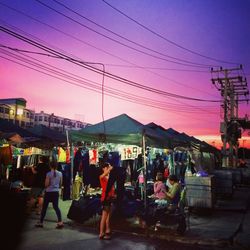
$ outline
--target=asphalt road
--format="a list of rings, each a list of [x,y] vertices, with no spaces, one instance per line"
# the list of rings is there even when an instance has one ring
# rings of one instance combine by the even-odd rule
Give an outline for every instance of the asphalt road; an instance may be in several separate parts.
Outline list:
[[[35,228],[34,226],[36,222],[34,219],[28,219],[21,235],[21,241],[18,250],[80,250],[78,249],[91,250],[105,249],[116,250],[116,249],[123,250],[128,250],[132,249],[141,250],[164,250],[162,249],[184,250],[205,249],[204,246],[200,247],[196,246],[184,245],[172,242],[168,242],[163,240],[158,240],[121,233],[114,233],[111,240],[99,240],[97,230],[93,229],[87,229],[80,226],[65,225],[64,229],[55,229],[56,223],[46,221],[43,228]],[[212,247],[207,249],[217,249]]]

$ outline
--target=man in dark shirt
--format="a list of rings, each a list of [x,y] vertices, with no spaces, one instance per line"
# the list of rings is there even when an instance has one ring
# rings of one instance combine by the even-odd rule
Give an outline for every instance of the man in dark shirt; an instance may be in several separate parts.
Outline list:
[[[50,170],[48,164],[45,163],[45,158],[44,156],[40,156],[39,159],[37,166],[32,166],[32,171],[34,175],[34,182],[31,189],[31,206],[35,206],[36,202],[37,204],[37,214],[40,214],[43,202],[43,198],[45,185],[45,180],[47,172]]]

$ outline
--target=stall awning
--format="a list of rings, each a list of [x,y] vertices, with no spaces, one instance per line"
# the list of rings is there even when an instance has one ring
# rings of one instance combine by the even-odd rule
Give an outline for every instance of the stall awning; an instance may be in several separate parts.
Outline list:
[[[75,142],[79,141],[94,142],[121,143],[127,145],[135,145],[142,146],[142,135],[145,135],[146,141],[146,146],[151,146],[165,148],[169,148],[171,145],[170,141],[165,140],[160,134],[155,131],[132,118],[125,114],[123,114],[115,117],[85,128],[81,130],[77,131],[71,131],[69,132],[71,140]]]

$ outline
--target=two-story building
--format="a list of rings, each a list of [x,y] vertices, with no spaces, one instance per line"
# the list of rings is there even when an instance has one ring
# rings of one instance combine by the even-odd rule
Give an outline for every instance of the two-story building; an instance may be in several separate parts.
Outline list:
[[[58,116],[53,113],[46,113],[43,111],[37,113],[33,110],[25,108],[27,101],[23,98],[10,98],[6,99],[0,99],[0,118],[9,120],[15,124],[20,126],[24,128],[28,128],[37,125],[44,125],[48,127],[62,132],[66,130],[78,130],[88,125],[88,124],[80,121]]]
[[[87,126],[87,124],[80,121],[75,120],[66,118],[59,116],[58,116],[53,113],[50,114],[43,111],[39,112],[41,113],[35,113],[35,117],[34,121],[35,125],[41,124],[53,129],[60,131],[71,130],[78,130]]]

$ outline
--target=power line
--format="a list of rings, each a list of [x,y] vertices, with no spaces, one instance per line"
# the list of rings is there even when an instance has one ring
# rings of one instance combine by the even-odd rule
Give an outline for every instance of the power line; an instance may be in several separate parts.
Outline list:
[[[0,4],[14,11],[40,23],[56,31],[74,39],[78,41],[96,49],[100,51],[116,58],[132,65],[133,66],[128,66],[124,65],[123,67],[130,67],[142,69],[146,71],[156,75],[160,77],[171,81],[175,83],[176,84],[184,86],[195,90],[200,92],[208,94],[212,96],[211,94],[196,88],[192,87],[193,86],[188,86],[184,84],[179,82],[156,73],[149,70],[149,69],[166,70],[179,71],[194,72],[198,72],[207,73],[207,71],[203,71],[183,69],[173,69],[159,68],[147,67],[139,66],[124,59],[116,55],[110,53],[104,50],[90,44],[84,41],[65,32],[55,27],[41,21],[27,14],[9,6],[5,4],[1,3]],[[116,66],[113,64],[106,64],[104,65],[111,66]],[[117,67],[122,67],[122,65],[117,65]],[[24,33],[26,32],[21,31]]]
[[[71,80],[73,80],[79,82],[78,78],[83,79],[83,82],[81,79],[80,82],[88,83],[87,87],[88,86],[96,88],[99,88],[96,82],[90,80],[76,75],[68,72],[66,71],[50,65],[32,57],[25,55],[27,57],[31,59],[39,62],[46,66],[45,67],[40,64],[35,63],[32,61],[22,57],[9,52],[7,52],[4,50],[0,50],[1,51],[9,56],[11,56],[21,61],[43,69],[61,76],[65,77],[65,76]],[[175,108],[177,110],[181,109],[187,111],[187,105],[178,105],[171,103],[157,101],[152,99],[139,96],[119,90],[110,87],[106,89],[105,90],[105,91],[115,93],[113,94],[120,95],[120,93],[124,93],[128,96],[132,98],[136,98],[144,101],[143,104],[150,102],[153,103],[157,103],[157,105],[161,105],[165,107]],[[192,106],[192,108],[196,108],[189,111],[193,112],[192,113],[200,111],[196,110],[200,108],[198,107]],[[13,51],[21,53],[23,53],[23,51],[22,50],[14,49]],[[4,46],[0,45],[0,47],[2,47],[7,48]],[[6,47],[9,49],[11,49],[10,47]],[[202,111],[208,111],[203,109]]]
[[[0,26],[0,30],[14,37],[23,41],[52,54],[58,56],[58,58],[63,59],[77,65],[96,73],[101,74],[103,74],[103,71],[98,69],[97,68],[87,64],[86,62],[80,61],[61,53],[57,51],[47,47],[21,35],[8,29],[3,27],[4,26]],[[158,94],[165,96],[182,99],[193,101],[206,102],[219,102],[221,101],[215,100],[208,100],[197,98],[188,97],[171,93],[166,91],[163,91],[150,87],[144,85],[113,74],[105,71],[104,75],[112,79],[126,84],[132,86],[152,92]]]
[[[180,71],[189,72],[204,73],[208,73],[208,71],[204,70],[200,70],[184,69],[171,68],[159,67],[143,66],[137,66],[118,64],[106,64],[104,65],[114,67],[131,68],[148,69],[154,70],[167,71]]]
[[[129,16],[120,10],[109,3],[107,1],[103,0],[103,2],[116,11],[124,16],[138,25],[144,29],[155,35],[160,38],[173,45],[181,49],[191,53],[207,59],[221,63],[225,63],[230,64],[239,65],[239,63],[230,62],[218,59],[205,55],[204,55],[193,50],[187,48],[167,38],[163,36],[151,29],[147,27],[141,23],[134,19]]]
[[[150,51],[166,57],[179,61],[195,65],[201,66],[205,66],[207,67],[211,65],[199,63],[193,62],[183,59],[171,56],[157,51],[151,48],[145,46],[132,40],[125,37],[111,30],[84,16],[78,12],[74,10],[62,3],[56,0],[52,0],[55,2],[59,5],[62,6],[71,12],[72,12],[78,16],[103,29],[106,31],[110,32],[110,33],[119,37],[127,41],[140,47]],[[37,1],[41,3],[41,1],[37,0],[35,1]]]
[[[34,0],[36,1],[42,5],[53,11],[78,24],[83,27],[84,27],[93,32],[106,38],[107,39],[119,44],[133,50],[143,54],[154,58],[160,60],[169,62],[180,65],[185,66],[189,66],[201,68],[205,68],[212,67],[211,65],[200,65],[188,64],[177,62],[161,57],[151,54],[141,50],[128,45],[110,37],[96,30],[91,28],[84,24],[83,24],[59,11],[44,3],[39,0]]]
[[[9,59],[2,56],[1,57],[5,59],[16,63],[22,66],[29,68],[38,72],[46,75],[63,81],[79,87],[83,87],[90,90],[98,93],[102,93],[102,90],[100,86],[96,86],[87,82],[80,80],[80,81],[67,75],[45,67],[27,60],[18,58],[19,57],[11,55],[13,56],[12,57],[16,58],[28,64],[29,65],[25,65]],[[132,98],[129,96],[125,94],[117,92],[115,92],[111,90],[105,90],[110,94],[106,94],[118,99],[122,99],[127,101],[152,107],[160,109],[176,111],[190,113],[198,113],[194,111],[188,111],[183,109],[183,110],[179,108],[172,109],[172,107],[168,108],[161,106],[155,106],[157,105],[149,102],[147,101],[151,99],[145,98],[141,99],[139,96],[136,100],[136,98]],[[40,68],[43,70],[46,70],[46,72],[42,71],[36,69],[31,67],[30,65]],[[65,78],[67,79],[68,78],[75,81],[80,82],[80,84],[77,84],[71,81],[67,80],[65,80]],[[50,72],[54,74],[61,76],[59,77],[55,76],[50,74],[51,73],[47,73]],[[7,54],[9,53],[1,52]],[[119,96],[121,97],[116,97]]]
[[[92,91],[99,93],[103,93],[100,87],[98,87],[99,91],[98,91],[94,85],[88,84],[90,83],[84,84],[87,82],[83,81],[80,81],[74,78],[68,76],[64,73],[59,73],[56,71],[32,62],[33,61],[28,61],[24,59],[19,59],[19,60],[23,61],[29,65],[25,65],[14,61],[14,62],[26,67],[44,74],[55,78],[74,85],[79,87],[83,87]],[[130,93],[128,97],[128,95],[120,94],[120,97],[116,97],[119,96],[120,91],[118,92],[108,91],[109,93],[107,95],[120,99],[139,104],[145,105],[151,107],[166,110],[181,113],[181,112],[186,113],[182,115],[186,116],[185,114],[190,113],[198,113],[194,111],[196,110],[191,111],[183,110],[179,108],[168,108],[161,106],[157,106],[153,103],[148,102],[148,98],[144,98],[142,102],[139,97],[139,99],[133,98],[130,97]],[[50,73],[35,69],[30,66],[31,65],[32,65],[60,76],[60,77],[55,76],[50,74]],[[71,81],[63,79],[65,77],[78,82],[79,83],[75,83]],[[4,57],[1,58],[4,58],[13,62],[13,60],[8,59]],[[14,58],[16,58],[15,55]],[[42,63],[45,64],[47,63]]]

